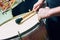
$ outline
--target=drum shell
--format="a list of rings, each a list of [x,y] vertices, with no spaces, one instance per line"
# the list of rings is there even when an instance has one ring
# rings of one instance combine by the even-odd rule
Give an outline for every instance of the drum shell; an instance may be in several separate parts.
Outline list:
[[[34,26],[36,27],[31,29],[33,30],[30,29],[30,32],[29,30],[26,32],[21,34],[19,38],[19,36],[15,37],[11,38],[13,39],[9,39],[10,40],[47,40],[46,36],[47,38],[47,34],[46,29],[44,24],[39,25],[41,24],[39,24]],[[5,39],[7,40],[9,40],[7,39]]]

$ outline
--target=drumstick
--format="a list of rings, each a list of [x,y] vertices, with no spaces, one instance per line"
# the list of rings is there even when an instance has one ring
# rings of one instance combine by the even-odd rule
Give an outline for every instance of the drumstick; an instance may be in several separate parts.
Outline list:
[[[22,17],[15,20],[17,24],[21,24],[22,23],[37,13],[35,12],[33,10],[29,12],[22,16]]]

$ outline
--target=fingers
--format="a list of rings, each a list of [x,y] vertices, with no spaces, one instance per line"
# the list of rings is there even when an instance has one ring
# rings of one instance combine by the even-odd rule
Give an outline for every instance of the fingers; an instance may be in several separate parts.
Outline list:
[[[39,8],[39,6],[36,6],[32,9],[35,11],[37,11]]]
[[[43,17],[44,9],[45,8],[40,8],[38,12],[38,18],[39,20]]]
[[[40,5],[40,3],[36,2],[38,3],[35,3],[34,7],[33,5],[33,10],[36,11],[39,9]]]
[[[40,8],[38,12],[38,16],[39,20],[41,18],[48,18],[49,16],[48,12],[49,12],[50,9],[47,7],[45,8]]]

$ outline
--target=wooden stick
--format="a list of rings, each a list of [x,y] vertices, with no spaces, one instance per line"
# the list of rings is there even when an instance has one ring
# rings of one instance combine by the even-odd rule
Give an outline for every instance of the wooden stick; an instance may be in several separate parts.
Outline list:
[[[24,22],[28,19],[35,15],[37,13],[33,11],[29,11],[31,12],[28,12],[20,18],[16,19],[16,23],[19,24],[23,23]]]
[[[22,23],[33,16],[37,13],[33,11],[31,11],[29,12],[21,18],[23,18],[24,19],[20,22]]]

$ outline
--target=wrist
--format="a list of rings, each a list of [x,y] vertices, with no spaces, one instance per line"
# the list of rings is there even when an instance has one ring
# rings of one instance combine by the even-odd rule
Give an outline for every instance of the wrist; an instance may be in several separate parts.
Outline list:
[[[54,16],[54,11],[53,10],[49,10],[48,13],[49,18],[50,17]]]

